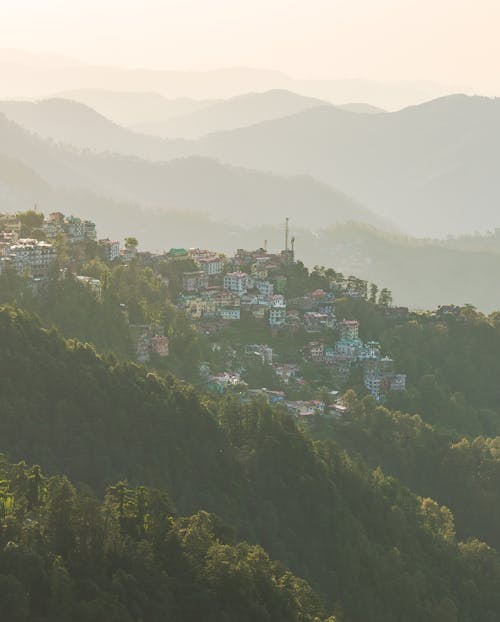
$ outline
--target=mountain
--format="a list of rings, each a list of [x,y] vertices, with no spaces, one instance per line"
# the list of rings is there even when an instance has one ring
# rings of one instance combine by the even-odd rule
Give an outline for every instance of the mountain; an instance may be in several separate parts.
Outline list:
[[[142,132],[168,138],[197,138],[213,132],[233,129],[251,125],[264,121],[287,116],[320,105],[329,105],[324,101],[303,96],[284,90],[272,90],[261,93],[253,93],[241,95],[206,106],[187,114],[171,118],[165,122],[149,122],[136,125],[133,129]]]
[[[238,225],[254,225],[268,220],[270,213],[274,222],[281,222],[288,215],[297,226],[321,226],[348,219],[383,225],[382,221],[361,205],[326,185],[304,176],[286,178],[271,174],[223,165],[211,159],[195,157],[178,159],[167,162],[152,162],[136,158],[107,153],[95,154],[52,144],[27,132],[13,122],[0,117],[0,154],[29,168],[56,191],[85,193],[118,202],[132,203],[144,207],[153,207],[163,210],[183,210],[206,213],[216,220],[223,219]],[[118,143],[124,135],[128,138],[127,130],[106,122],[102,130],[111,133]],[[155,145],[163,143],[159,138],[144,137]],[[101,117],[97,116],[98,123],[104,123]]]
[[[67,99],[79,102],[93,109],[102,115],[120,125],[127,126],[134,126],[146,123],[160,123],[165,122],[172,118],[190,114],[214,103],[214,100],[198,100],[186,97],[173,99],[169,99],[153,92],[129,92],[92,89],[80,89],[71,91],[63,91],[54,96],[57,99]]]
[[[374,228],[354,223],[343,223],[320,231],[313,237],[301,232],[296,233],[301,256],[308,265],[333,265],[345,275],[355,274],[369,281],[382,284],[393,292],[395,303],[418,309],[434,308],[442,304],[472,304],[486,313],[500,308],[500,294],[496,287],[497,276],[500,272],[500,256],[497,237],[496,248],[467,246],[456,241],[455,245],[448,241],[412,238],[392,233],[383,232]],[[425,286],[415,286],[422,282]]]
[[[426,81],[387,83],[358,79],[339,79],[309,80],[291,77],[282,72],[244,67],[233,67],[204,71],[179,71],[138,69],[129,69],[78,64],[71,60],[47,58],[42,55],[27,55],[22,63],[6,54],[3,63],[0,49],[0,98],[24,97],[46,97],[50,94],[83,89],[134,92],[154,92],[172,99],[188,97],[201,100],[226,98],[249,92],[262,92],[274,89],[283,89],[339,104],[361,101],[390,110],[418,103],[458,91],[471,91],[467,87],[442,85]]]
[[[373,472],[331,443],[312,444],[297,427],[292,418],[259,402],[245,405],[230,399],[210,406],[190,387],[137,366],[98,356],[89,345],[64,341],[53,331],[44,330],[33,318],[19,310],[4,308],[0,310],[0,341],[2,348],[0,447],[15,460],[36,461],[48,475],[63,473],[91,487],[75,491],[63,477],[46,480],[39,468],[2,464],[2,505],[9,529],[1,541],[2,584],[31,600],[38,577],[44,577],[46,550],[60,557],[51,581],[39,584],[38,597],[42,589],[55,591],[54,606],[64,585],[64,604],[100,600],[108,589],[115,595],[109,605],[125,603],[135,611],[142,611],[150,599],[139,596],[144,589],[159,597],[158,581],[167,595],[188,584],[187,602],[201,606],[192,596],[201,588],[196,580],[189,585],[191,562],[211,588],[205,596],[220,595],[219,607],[233,612],[234,595],[256,583],[252,601],[271,603],[282,593],[286,603],[294,592],[306,621],[316,602],[304,584],[295,583],[264,555],[244,547],[229,548],[235,537],[260,544],[298,574],[309,579],[330,608],[342,613],[342,620],[353,622],[364,618],[368,609],[373,622],[405,619],[409,622],[450,619],[489,622],[499,607],[500,562],[495,551],[475,539],[463,544],[455,540],[452,512],[429,499],[418,498],[379,470]],[[172,510],[166,494],[121,483],[109,488],[119,478],[127,478],[134,485],[161,487],[181,513],[198,512],[198,517],[178,524],[170,519]],[[295,619],[282,607],[283,615],[264,615],[263,620]],[[180,542],[165,537],[165,529],[179,530]],[[107,489],[101,514],[94,496]],[[220,548],[208,555],[205,543],[217,540]],[[159,610],[143,617],[149,622],[163,619]],[[96,522],[104,514],[105,539]],[[275,572],[282,581],[265,581],[264,577]],[[80,620],[110,619],[104,614],[95,619],[90,612]],[[202,509],[217,513],[221,520],[207,517]],[[81,572],[74,594],[69,587],[77,577]],[[23,500],[12,515],[14,498]],[[124,563],[124,572],[108,571]],[[242,619],[261,620],[257,613]],[[177,568],[184,572],[174,581]],[[176,601],[166,597],[163,606]]]
[[[359,114],[329,106],[313,108],[285,118],[268,121],[248,127],[206,136],[190,147],[192,151],[230,163],[286,175],[307,174],[334,186],[415,235],[442,235],[495,227],[500,223],[497,206],[500,200],[500,186],[494,164],[499,156],[500,100],[460,95],[454,95],[392,113]]]
[[[91,108],[78,102],[64,99],[48,99],[37,102],[23,101],[0,101],[0,111],[10,120],[41,137],[76,148],[101,152],[113,152],[156,160],[164,160],[181,150],[166,141],[134,132],[114,123]]]
[[[353,112],[364,114],[376,114],[384,112],[388,112],[387,111],[379,107],[370,104],[359,102],[350,102],[352,103],[343,104],[339,106],[340,108],[348,111]]]

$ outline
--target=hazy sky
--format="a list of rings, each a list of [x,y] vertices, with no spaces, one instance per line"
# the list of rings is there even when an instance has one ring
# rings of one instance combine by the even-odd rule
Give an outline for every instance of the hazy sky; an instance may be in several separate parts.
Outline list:
[[[500,74],[497,65],[500,54],[500,0],[52,0],[0,0],[0,47],[34,51],[55,52],[76,57],[91,63],[174,69],[204,69],[239,65],[279,69],[298,77],[360,77],[378,80],[426,79],[454,85],[469,85],[478,90],[492,94],[500,93]]]

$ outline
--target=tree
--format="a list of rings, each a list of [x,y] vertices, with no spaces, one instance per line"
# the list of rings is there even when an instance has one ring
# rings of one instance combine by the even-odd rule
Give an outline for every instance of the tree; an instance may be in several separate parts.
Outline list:
[[[44,217],[43,213],[40,213],[33,210],[27,210],[29,211],[17,213],[17,219],[21,222],[22,228],[22,235],[28,235],[35,229],[40,229],[44,221]]]
[[[125,247],[128,249],[137,248],[138,246],[138,242],[137,238],[129,236],[131,237],[125,237]]]

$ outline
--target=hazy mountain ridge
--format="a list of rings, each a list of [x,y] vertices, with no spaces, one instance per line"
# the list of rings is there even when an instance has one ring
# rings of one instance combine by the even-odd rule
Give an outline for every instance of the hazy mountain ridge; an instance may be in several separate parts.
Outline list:
[[[70,59],[52,58],[44,59],[43,55],[27,55],[22,64],[4,54],[0,51],[0,97],[45,97],[51,93],[79,89],[107,89],[116,91],[155,92],[170,98],[185,97],[200,99],[215,99],[231,97],[251,91],[261,92],[273,89],[283,89],[293,91],[305,96],[320,98],[339,104],[361,101],[387,109],[393,110],[415,103],[421,102],[459,90],[470,91],[462,86],[446,86],[427,81],[378,82],[374,80],[356,79],[305,79],[295,78],[276,70],[257,69],[249,67],[229,67],[205,71],[190,71],[131,69],[86,65]]]
[[[188,114],[174,117],[163,123],[144,123],[133,126],[135,130],[167,138],[197,138],[210,133],[238,128],[256,124],[263,121],[284,117],[319,105],[330,105],[329,103],[315,98],[305,97],[289,91],[276,89],[262,93],[249,93],[224,100],[205,106]]]
[[[220,100],[200,100],[184,97],[169,99],[155,92],[138,92],[112,91],[101,89],[79,89],[75,90],[59,92],[52,97],[58,99],[67,99],[82,103],[92,108],[100,114],[120,125],[127,126],[132,126],[147,122],[152,123],[158,123],[167,121],[171,118],[189,114],[218,102]]]
[[[464,232],[499,225],[497,205],[500,200],[500,184],[494,171],[497,158],[500,154],[498,139],[500,132],[500,100],[457,95],[440,99],[392,113],[357,114],[329,106],[313,108],[285,118],[268,121],[246,128],[213,134],[198,141],[193,147],[201,154],[242,166],[267,170],[289,175],[305,173],[332,185],[365,204],[406,230],[418,235],[435,235]]]
[[[223,219],[240,224],[254,225],[266,220],[272,211],[275,223],[289,215],[298,226],[327,225],[339,220],[354,219],[381,225],[382,221],[364,207],[326,185],[304,176],[286,178],[271,174],[223,165],[213,160],[201,157],[184,158],[165,162],[154,163],[134,157],[109,154],[93,154],[51,144],[27,132],[13,122],[0,118],[0,152],[32,169],[55,190],[83,191],[120,202],[129,202],[144,206],[209,213],[216,219]]]

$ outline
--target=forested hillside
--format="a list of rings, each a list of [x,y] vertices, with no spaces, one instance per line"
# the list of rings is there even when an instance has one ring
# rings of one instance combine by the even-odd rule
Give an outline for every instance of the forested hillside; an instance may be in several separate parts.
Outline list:
[[[306,583],[295,577],[280,564],[273,562],[260,547],[235,542],[232,531],[216,517],[201,511],[190,517],[176,519],[170,500],[164,492],[142,486],[132,489],[122,482],[108,488],[101,502],[86,488],[75,488],[64,475],[46,478],[37,466],[29,467],[23,462],[13,465],[2,460],[0,466],[0,507],[2,526],[0,534],[0,604],[2,619],[11,622],[36,621],[118,622],[175,620],[181,622],[200,620],[284,621],[318,622],[322,613],[320,602]]]
[[[39,464],[48,475],[67,474],[73,481],[86,483],[99,495],[118,480],[165,489],[181,514],[203,511],[215,512],[235,529],[236,538],[259,544],[303,578],[308,579],[324,599],[328,609],[346,621],[369,620],[494,620],[499,610],[500,565],[495,551],[475,540],[462,544],[455,539],[452,513],[427,498],[419,498],[378,470],[372,472],[331,443],[312,445],[289,416],[262,403],[243,404],[230,398],[220,404],[201,401],[195,390],[132,365],[97,356],[93,349],[41,328],[33,318],[19,310],[4,308],[0,313],[0,448],[13,460]],[[25,513],[23,520],[10,518],[9,500],[4,511],[5,540],[14,542],[2,553],[2,572],[21,595],[28,572],[18,559],[11,562],[9,555],[32,555],[39,528],[46,534],[35,550],[42,559],[58,553],[62,562],[52,561],[52,590],[57,578],[69,589],[49,604],[43,589],[44,607],[94,599],[95,589],[85,580],[92,566],[87,557],[82,571],[82,532],[76,527],[54,533],[52,520],[62,520],[68,513],[55,514],[56,498],[70,508],[76,524],[90,525],[85,517],[96,502],[84,502],[65,480],[55,479],[51,484],[39,516]],[[119,487],[107,492],[103,508],[112,505],[118,514],[117,540],[105,529],[106,539],[121,551],[123,539],[133,539],[124,557],[114,557],[111,567],[100,557],[91,561],[106,574],[98,586],[106,595],[111,582],[121,595],[113,605],[126,608],[131,620],[156,620],[163,609],[149,610],[125,599],[136,593],[151,595],[147,605],[156,606],[157,586],[144,587],[138,575],[147,566],[150,579],[168,581],[161,568],[177,569],[169,549],[150,550],[154,529],[143,535],[139,516],[152,493],[129,492]],[[213,552],[233,559],[222,576],[215,560],[212,573],[195,574],[201,591],[209,583],[207,598],[217,598],[219,580],[228,599],[235,591],[245,566],[260,586],[254,601],[268,611],[247,619],[281,619],[269,609],[276,605],[285,620],[294,589],[277,588],[269,592],[252,570],[255,554],[245,546],[224,549],[225,536],[204,535],[193,560],[183,546],[187,525],[212,521],[202,515],[190,521],[175,521],[165,530],[181,541],[180,565],[187,556],[199,570]],[[183,607],[178,594],[190,580],[186,573],[179,582],[173,581],[171,606]],[[209,606],[209,612],[235,620],[233,603]],[[264,577],[283,574],[261,555]],[[20,538],[19,525],[31,525],[33,540]],[[301,619],[319,612],[312,598]],[[5,500],[15,487],[6,476]],[[29,619],[26,600],[24,608],[18,619]],[[177,619],[199,619],[192,611]],[[288,581],[268,579],[274,585],[285,585]],[[58,619],[100,619],[86,617],[72,618],[65,614]],[[252,577],[245,582],[251,592]]]

